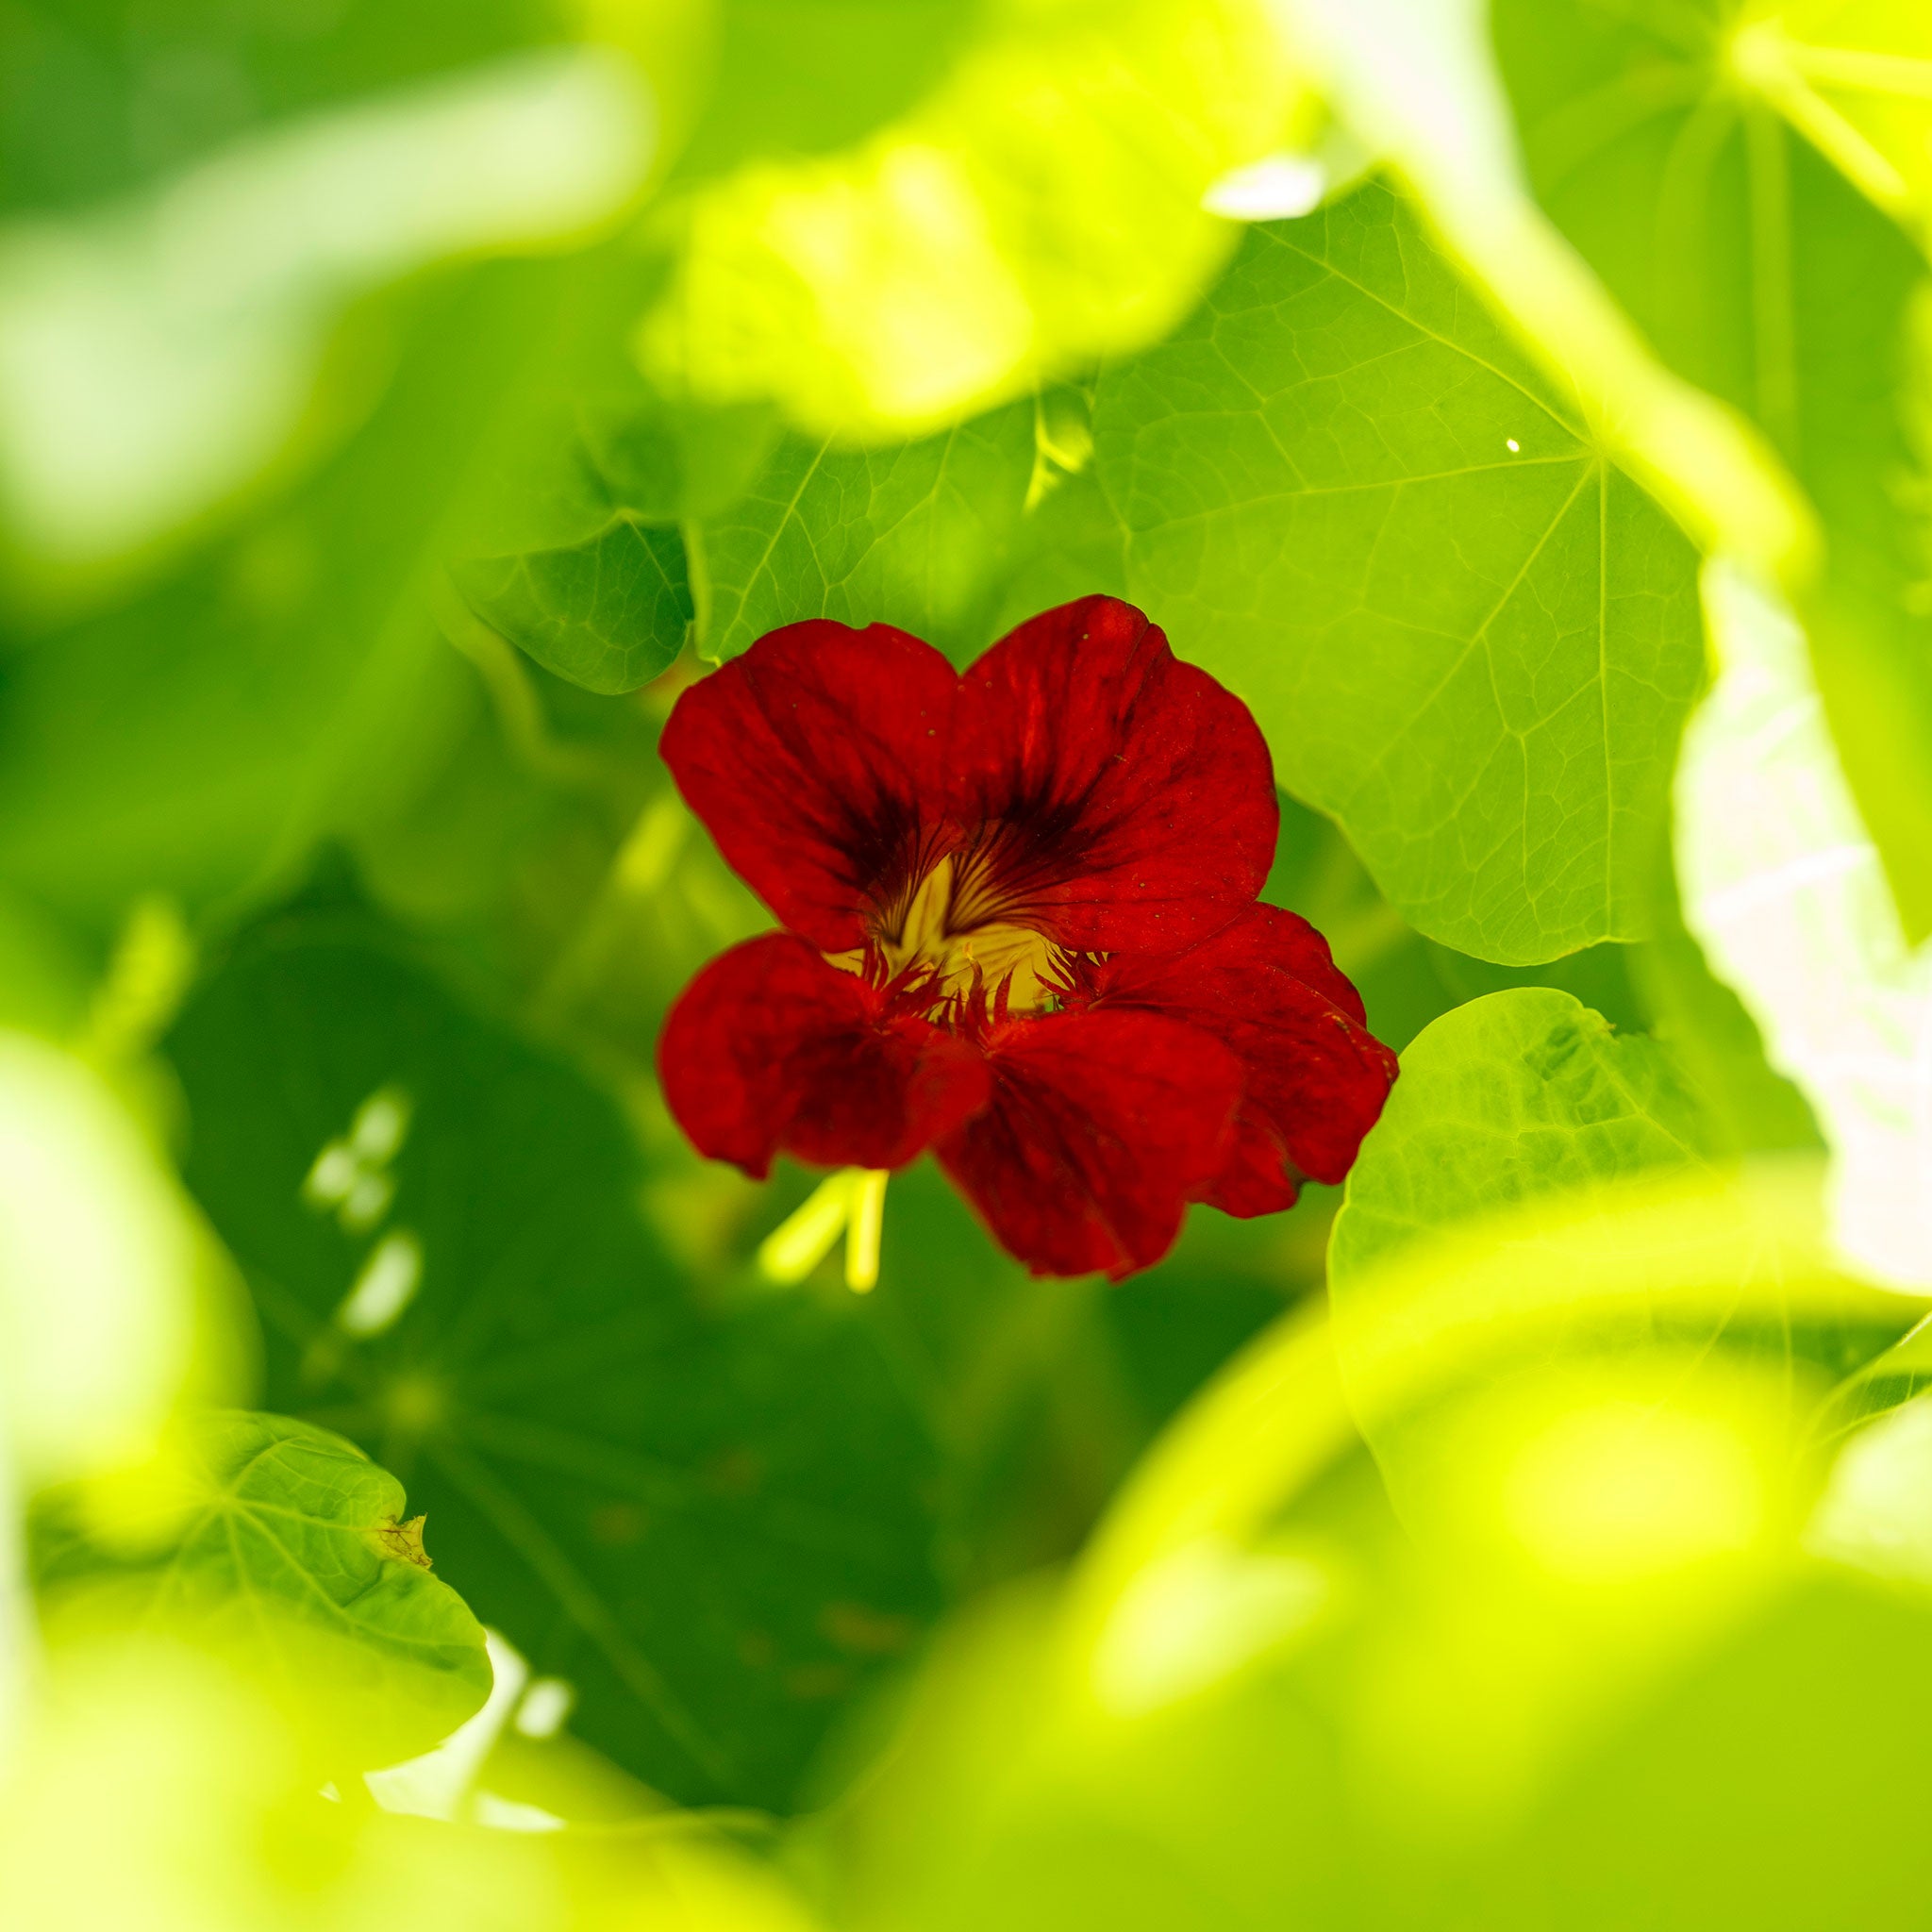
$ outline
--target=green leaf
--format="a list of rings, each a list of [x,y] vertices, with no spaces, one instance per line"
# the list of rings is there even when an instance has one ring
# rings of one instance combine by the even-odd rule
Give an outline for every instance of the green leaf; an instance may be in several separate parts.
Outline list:
[[[1526,987],[1477,999],[1437,1019],[1406,1051],[1390,1102],[1351,1174],[1330,1248],[1331,1287],[1339,1299],[1386,1255],[1461,1222],[1565,1191],[1589,1189],[1657,1170],[1699,1165],[1713,1153],[1711,1128],[1671,1054],[1652,1039],[1623,1037],[1569,993]]]
[[[1166,345],[1101,378],[1095,422],[1100,475],[1125,532],[1127,590],[1191,657],[1248,699],[1270,741],[1284,787],[1339,819],[1388,898],[1428,937],[1506,964],[1546,960],[1598,941],[1641,936],[1644,872],[1655,850],[1675,739],[1703,672],[1692,551],[1681,533],[1595,444],[1572,400],[1509,341],[1391,192],[1374,184],[1306,221],[1257,229],[1205,308]]]
[[[790,437],[779,443],[742,498],[693,525],[690,534],[705,606],[703,650],[716,661],[737,656],[771,628],[807,618],[826,616],[858,626],[879,621],[910,631],[959,658],[970,658],[991,640],[991,624],[1007,579],[1025,541],[1028,490],[1038,458],[1034,405],[1013,405],[924,441],[873,451],[852,451]]]
[[[631,691],[665,670],[680,651],[693,614],[682,537],[675,527],[655,527],[620,516],[595,536],[570,547],[465,562],[453,568],[454,578],[475,613],[546,668],[587,690],[608,694]]]
[[[575,1732],[658,1790],[684,1800],[787,1807],[828,1724],[917,1632],[935,1607],[929,1496],[934,1452],[884,1357],[874,1313],[847,1292],[770,1294],[708,1308],[644,1224],[641,1200],[652,1178],[612,1102],[569,1067],[467,1012],[362,915],[320,905],[266,923],[192,999],[170,1043],[194,1124],[187,1178],[248,1274],[265,1324],[270,1399],[357,1439],[404,1477],[475,1610],[547,1674],[576,1686]]]
[[[1568,1],[1506,0],[1496,9],[1497,52],[1520,118],[1531,179],[1543,205],[1672,366],[1755,420],[1807,490],[1825,528],[1824,573],[1799,608],[1816,658],[1819,681],[1862,811],[1882,852],[1912,938],[1932,929],[1932,806],[1923,774],[1932,764],[1932,615],[1923,590],[1932,554],[1926,489],[1928,354],[1923,319],[1924,261],[1911,241],[1783,118],[1792,102],[1780,82],[1731,58],[1724,21],[1706,6],[1685,9],[1690,34]],[[1890,9],[1860,8],[1839,24],[1875,27]]]
[[[220,1654],[323,1724],[362,1765],[383,1765],[428,1749],[481,1706],[491,1685],[482,1629],[455,1591],[430,1572],[422,1517],[407,1518],[403,1485],[342,1439],[284,1417],[215,1411],[196,1418],[183,1461],[187,1496],[167,1495],[152,1524],[117,1524],[112,1540],[92,1533],[83,1501],[55,1491],[37,1508],[32,1549],[37,1587],[53,1603],[93,1593],[111,1606],[116,1624],[161,1625]]]

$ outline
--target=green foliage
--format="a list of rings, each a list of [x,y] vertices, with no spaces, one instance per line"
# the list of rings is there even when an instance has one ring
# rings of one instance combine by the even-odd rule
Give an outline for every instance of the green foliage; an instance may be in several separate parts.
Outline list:
[[[0,1922],[67,1927],[963,1932],[966,1927],[1812,1927],[1911,1923],[1926,1889],[1932,1550],[1924,1058],[1932,911],[1930,27],[1909,0],[593,0],[425,7],[0,2]],[[1196,1208],[1171,1257],[1121,1286],[1030,1279],[925,1161],[891,1180],[874,1291],[759,1258],[820,1178],[785,1164],[758,1186],[686,1146],[654,1077],[665,1012],[706,960],[771,924],[676,793],[657,740],[685,685],[801,618],[901,625],[964,665],[1016,622],[1092,591],[1126,596],[1255,711],[1285,794],[1269,900],[1311,919],[1403,1070],[1347,1183],[1246,1223]]]
[[[776,446],[741,498],[693,525],[691,540],[701,562],[708,602],[703,648],[715,660],[738,655],[767,631],[808,613],[855,625],[887,620],[968,660],[991,639],[996,602],[1026,539],[1027,490],[1036,460],[1035,410],[1023,403],[974,420],[929,440],[879,451],[844,451],[790,437]]]
[[[1544,960],[1599,940],[1641,937],[1641,886],[1660,823],[1671,753],[1701,673],[1692,555],[1681,535],[1596,446],[1574,406],[1498,328],[1397,200],[1373,185],[1304,223],[1257,230],[1205,309],[1167,344],[1102,384],[1095,417],[1101,475],[1125,528],[1129,594],[1162,612],[1179,645],[1247,696],[1270,739],[1283,784],[1341,821],[1391,900],[1430,937],[1500,961]]]
[[[1048,8],[997,4],[932,92],[870,139],[835,157],[745,169],[701,189],[667,218],[679,257],[675,282],[639,338],[644,366],[671,385],[717,403],[770,396],[808,430],[877,441],[934,427],[1103,353],[1138,347],[1171,326],[1225,257],[1228,233],[1200,204],[1219,175],[1265,153],[1287,129],[1301,90],[1262,9],[1248,0],[1217,0],[1206,7],[1148,0],[1099,7],[1078,0]],[[898,35],[889,33],[872,72],[896,77]]]
[[[646,1174],[620,1115],[579,1075],[470,1014],[356,915],[319,909],[275,920],[246,939],[186,1009],[170,1044],[196,1124],[187,1175],[248,1274],[264,1323],[270,1400],[358,1439],[402,1475],[436,1529],[438,1561],[476,1610],[535,1662],[579,1687],[579,1733],[665,1793],[690,1800],[786,1807],[808,1757],[840,1706],[913,1639],[937,1601],[926,1543],[931,1452],[858,1307],[771,1297],[707,1312],[640,1212]]]
[[[318,835],[393,812],[442,748],[463,680],[423,600],[425,577],[442,558],[487,435],[561,330],[581,282],[570,264],[528,263],[471,270],[425,288],[388,318],[401,335],[398,375],[365,425],[307,481],[134,595],[26,633],[0,688],[0,866],[22,890],[84,920],[108,921],[139,891],[161,889],[197,906],[255,888],[298,859]]]
[[[1835,167],[1785,123],[1793,96],[1733,53],[1722,9],[1689,8],[1675,30],[1572,6],[1516,5],[1497,8],[1497,48],[1523,122],[1525,154],[1544,205],[1672,365],[1753,419],[1803,484],[1824,525],[1826,568],[1807,608],[1825,702],[1861,748],[1848,770],[1914,929],[1932,928],[1932,826],[1921,775],[1932,752],[1932,617],[1921,591],[1928,561],[1923,348],[1914,318],[1925,270],[1918,248]],[[1885,81],[1909,83],[1909,64],[1856,90],[1862,108],[1885,114]],[[1750,27],[1760,54],[1781,35],[1778,13]],[[1857,8],[1882,45],[1888,8]],[[1921,100],[1901,125],[1924,125]],[[1687,278],[1676,263],[1708,264]]]
[[[379,1765],[430,1747],[480,1706],[491,1685],[481,1629],[460,1598],[430,1571],[422,1517],[408,1518],[401,1483],[340,1437],[281,1417],[216,1411],[198,1420],[184,1468],[186,1494],[168,1489],[147,1521],[117,1520],[108,1533],[89,1523],[85,1493],[51,1491],[42,1500],[33,1537],[37,1585],[58,1611],[77,1599],[81,1614],[149,1629],[162,1627],[204,1644],[299,1708],[311,1702],[326,1710],[336,1748],[350,1764]]]
[[[593,692],[613,693],[633,690],[661,673],[676,658],[693,613],[682,539],[676,529],[651,527],[621,514],[596,534],[569,547],[461,563],[453,575],[475,613],[545,668]]]
[[[1541,1195],[1581,1191],[1652,1171],[1701,1165],[1713,1150],[1703,1109],[1666,1051],[1650,1039],[1618,1037],[1601,1016],[1555,990],[1524,989],[1473,1001],[1436,1021],[1403,1055],[1402,1074],[1375,1137],[1352,1173],[1329,1252],[1331,1290],[1340,1299],[1359,1274],[1394,1249],[1471,1218],[1507,1210]]]

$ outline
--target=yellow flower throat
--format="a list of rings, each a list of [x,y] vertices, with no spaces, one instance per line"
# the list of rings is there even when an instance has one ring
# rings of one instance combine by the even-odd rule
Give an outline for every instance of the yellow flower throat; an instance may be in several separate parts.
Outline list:
[[[891,908],[873,923],[873,948],[883,957],[890,978],[919,965],[935,974],[930,1017],[936,1018],[950,1000],[971,991],[978,977],[990,1005],[1002,983],[1008,987],[1008,1011],[1018,1014],[1041,1010],[1056,1003],[1066,958],[1064,950],[1036,929],[985,915],[1002,908],[989,900],[969,861],[963,874],[950,856],[921,878],[902,909]],[[865,970],[865,948],[824,956],[836,968],[859,974]]]

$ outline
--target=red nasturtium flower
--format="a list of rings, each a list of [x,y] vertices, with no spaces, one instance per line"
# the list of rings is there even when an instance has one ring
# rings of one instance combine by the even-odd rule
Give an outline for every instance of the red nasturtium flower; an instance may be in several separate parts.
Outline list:
[[[1041,1274],[1130,1274],[1163,1256],[1193,1201],[1246,1217],[1290,1207],[1304,1177],[1339,1182],[1382,1107],[1396,1069],[1320,935],[1293,912],[1255,903],[1275,851],[1279,815],[1268,749],[1245,706],[1203,671],[1174,658],[1162,632],[1126,604],[1098,595],[1041,614],[996,643],[962,675],[933,647],[895,628],[810,621],[776,630],[681,696],[663,734],[662,753],[688,803],[786,929],[745,941],[704,967],[672,1010],[659,1049],[669,1108],[698,1149],[763,1178],[779,1150],[809,1163],[891,1170],[928,1148],[1007,1248]]]

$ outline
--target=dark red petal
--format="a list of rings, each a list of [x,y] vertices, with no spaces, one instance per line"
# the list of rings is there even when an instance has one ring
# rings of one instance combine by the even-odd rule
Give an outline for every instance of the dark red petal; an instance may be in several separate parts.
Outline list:
[[[953,808],[966,831],[988,825],[990,891],[1074,948],[1174,947],[1203,936],[1252,903],[1272,864],[1278,830],[1278,807],[1267,747],[1246,707],[1206,673],[1174,658],[1163,633],[1126,603],[1097,595],[1044,612],[997,642],[964,675],[954,714]]]
[[[874,896],[890,894],[943,820],[947,743],[958,676],[938,650],[905,633],[878,624],[860,631],[825,619],[777,629],[681,695],[662,734],[661,752],[690,807],[709,829],[724,856],[784,924],[828,952],[862,943],[861,910]]]
[[[1206,1199],[1234,1213],[1266,1212],[1291,1203],[1298,1176],[1334,1184],[1345,1176],[1397,1074],[1396,1057],[1366,1031],[1359,996],[1333,964],[1326,943],[1308,923],[1282,908],[1258,906],[1192,948],[1167,956],[1115,956],[1086,970],[1083,987],[1096,1009],[1156,1013],[1214,1035],[1237,1054],[1247,1071],[1241,1120],[1224,1172]]]
[[[1241,1067],[1227,1050],[1208,1036],[1154,1015],[1126,1012],[1067,1013],[1013,1021],[992,1028],[986,1041],[993,1091],[987,1108],[937,1142],[937,1158],[1008,1249],[1038,1274],[1074,1275],[1102,1270],[1116,1279],[1158,1260],[1172,1244],[1187,1208],[1220,1170],[1241,1086]]]
[[[1237,1218],[1249,1218],[1282,1211],[1295,1205],[1301,1181],[1281,1136],[1268,1116],[1253,1103],[1243,1100],[1223,1167],[1199,1198],[1206,1204]]]
[[[659,1077],[670,1111],[699,1151],[763,1178],[780,1149],[810,1163],[897,1168],[986,1103],[991,1084],[977,1050],[918,1017],[891,1017],[883,997],[857,975],[833,969],[806,941],[773,933],[745,942],[708,964],[680,996],[667,1021],[658,1049]]]

